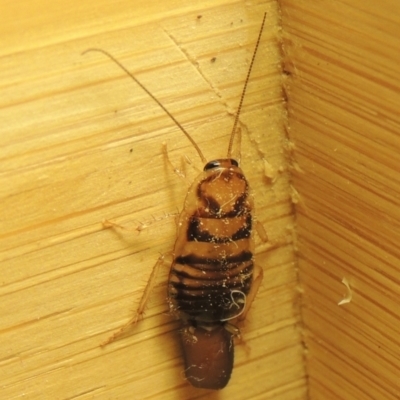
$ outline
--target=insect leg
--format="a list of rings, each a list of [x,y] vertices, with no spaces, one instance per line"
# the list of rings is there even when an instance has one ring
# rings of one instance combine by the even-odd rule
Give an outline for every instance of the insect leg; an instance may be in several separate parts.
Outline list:
[[[164,262],[165,255],[161,255],[154,266],[141,298],[138,307],[133,316],[130,320],[111,336],[108,339],[101,343],[101,347],[108,345],[123,334],[130,326],[134,326],[143,315],[148,300],[155,285],[156,281],[157,275],[161,266]]]
[[[256,221],[255,224],[255,228],[262,242],[259,246],[259,251],[270,251],[293,242],[291,235],[285,236],[281,236],[275,239],[270,240],[267,233],[262,224],[258,221]]]
[[[184,169],[180,169],[174,166],[170,159],[168,155],[167,143],[165,142],[164,141],[162,145],[163,147],[163,153],[166,161],[169,166],[177,176],[183,180],[187,183],[186,178],[186,176],[183,170]]]
[[[265,243],[269,241],[267,232],[266,231],[263,225],[258,221],[256,221],[255,227],[258,234],[261,240]]]
[[[176,168],[169,158],[168,153],[167,145],[164,141],[163,146],[163,153],[166,161],[169,166],[177,176],[183,180],[184,180],[188,187],[192,183],[188,180],[185,173],[186,165],[190,165],[193,168],[199,173],[200,173],[199,169],[195,166],[189,158],[188,156],[185,156],[183,160],[183,157],[181,163],[181,168]]]
[[[166,219],[172,218],[176,218],[179,214],[179,212],[174,212],[172,213],[165,213],[160,216],[154,216],[150,219],[145,221],[137,221],[137,225],[133,226],[128,226],[117,223],[106,219],[102,221],[103,228],[108,229],[108,228],[126,230],[124,231],[133,232],[135,231],[139,233],[148,228],[152,225],[156,224]]]
[[[110,228],[117,228],[126,230],[130,230],[127,228],[122,225],[116,223],[112,221],[105,219],[102,222],[102,224],[105,229]]]
[[[263,277],[263,270],[260,266],[255,264],[254,267],[253,276],[253,280],[252,285],[250,291],[246,297],[246,302],[244,310],[237,318],[238,321],[242,321],[246,318],[247,312],[248,312],[255,297],[261,284]]]

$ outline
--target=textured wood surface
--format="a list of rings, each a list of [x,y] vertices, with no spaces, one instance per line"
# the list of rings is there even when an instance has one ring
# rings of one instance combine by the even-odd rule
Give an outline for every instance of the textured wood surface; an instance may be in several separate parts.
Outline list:
[[[0,299],[0,385],[2,398],[57,399],[188,399],[200,398],[239,399],[305,399],[306,385],[298,323],[297,279],[291,242],[293,224],[283,117],[284,109],[281,80],[280,17],[276,1],[202,1],[200,6],[184,1],[120,1],[84,1],[58,2],[34,0],[27,2],[0,2],[0,88],[0,202]],[[120,339],[103,349],[98,345],[130,318],[159,254],[171,251],[175,238],[174,214],[181,210],[188,183],[202,166],[188,141],[154,102],[111,61],[98,53],[80,54],[91,47],[106,49],[141,79],[193,136],[208,159],[225,156],[230,130],[264,11],[268,18],[244,105],[242,117],[242,165],[254,190],[258,220],[264,225],[272,241],[284,238],[288,244],[270,252],[259,242],[256,261],[264,267],[265,279],[242,330],[243,342],[237,344],[234,372],[229,386],[219,394],[193,389],[183,379],[183,367],[176,331],[177,323],[168,316],[165,298],[166,266],[147,308],[145,319]],[[174,174],[162,153],[162,143],[166,141],[171,162],[180,167],[182,156],[187,156],[193,165],[186,164],[187,183]],[[129,228],[149,226],[141,232],[103,229],[101,221],[108,218]]]
[[[399,335],[400,321],[400,252],[398,244],[400,240],[400,87],[399,83],[400,47],[400,2],[393,0],[378,3],[363,0],[325,1],[281,0],[283,24],[290,134],[294,147],[295,167],[292,181],[299,195],[297,214],[300,280],[303,292],[303,315],[310,399],[389,400],[400,399],[399,371],[400,367]],[[343,277],[348,280],[352,294],[352,301],[341,306],[337,305],[348,293],[342,282]]]

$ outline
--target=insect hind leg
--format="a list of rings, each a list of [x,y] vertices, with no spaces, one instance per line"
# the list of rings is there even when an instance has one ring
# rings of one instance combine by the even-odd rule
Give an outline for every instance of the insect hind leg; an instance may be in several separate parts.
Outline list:
[[[237,317],[237,321],[239,322],[245,320],[245,319],[253,301],[256,296],[257,293],[261,284],[263,277],[263,270],[259,265],[255,264],[254,267],[253,276],[253,280],[250,291],[247,295],[246,298],[246,302],[245,307],[242,313]]]
[[[156,263],[153,267],[152,271],[141,298],[138,306],[132,318],[118,330],[106,340],[101,343],[101,347],[108,345],[121,336],[132,326],[134,327],[137,323],[143,316],[149,298],[154,288],[160,268],[164,263],[165,256],[163,253],[158,259]]]

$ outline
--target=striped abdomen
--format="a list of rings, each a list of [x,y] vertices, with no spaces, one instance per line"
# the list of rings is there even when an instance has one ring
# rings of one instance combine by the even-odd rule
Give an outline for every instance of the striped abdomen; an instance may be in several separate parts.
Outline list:
[[[252,204],[247,181],[235,160],[226,159],[213,161],[207,164],[203,173],[194,183],[188,193],[183,211],[180,217],[178,235],[174,251],[174,260],[170,272],[168,294],[171,311],[186,321],[194,321],[198,324],[220,323],[237,317],[243,310],[252,281],[253,267],[253,249],[251,237],[252,221]]]

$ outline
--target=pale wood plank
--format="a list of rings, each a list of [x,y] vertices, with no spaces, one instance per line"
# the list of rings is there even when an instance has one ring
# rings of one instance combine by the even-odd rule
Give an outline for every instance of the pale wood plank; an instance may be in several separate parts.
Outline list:
[[[286,79],[289,116],[290,137],[294,144],[294,167],[293,184],[300,197],[297,209],[300,284],[303,292],[302,316],[305,328],[304,335],[307,351],[307,365],[310,399],[398,399],[400,394],[398,372],[400,367],[399,344],[400,308],[399,241],[400,237],[400,164],[399,111],[400,97],[398,73],[400,58],[400,2],[392,0],[377,3],[359,0],[329,1],[300,1],[282,0]],[[341,281],[344,276],[348,279],[353,294],[351,302],[342,306],[337,305],[347,292]]]
[[[183,379],[183,366],[176,334],[177,324],[166,314],[165,293],[166,269],[148,307],[145,319],[126,337],[101,350],[99,344],[129,318],[159,253],[171,250],[175,236],[174,219],[162,217],[180,210],[187,189],[164,162],[161,143],[167,141],[172,162],[179,166],[182,155],[188,155],[198,169],[202,167],[189,143],[156,105],[109,60],[98,54],[80,55],[87,48],[100,47],[110,52],[141,78],[194,137],[209,158],[224,156],[232,121],[263,14],[267,10],[267,24],[243,111],[243,166],[254,190],[259,219],[265,226],[271,239],[290,237],[293,224],[286,164],[278,32],[279,14],[276,1],[244,2],[221,1],[183,2],[131,2],[85,1],[62,3],[34,0],[23,4],[4,2],[0,19],[0,84],[1,88],[0,117],[2,124],[0,139],[1,236],[0,339],[2,397],[38,399],[87,398],[121,399],[264,398],[299,399],[306,393],[300,336],[296,327],[299,321],[293,251],[290,244],[269,254],[260,248],[258,262],[264,267],[266,278],[243,329],[244,343],[237,346],[234,375],[230,384],[221,394],[211,394],[191,388]],[[154,219],[162,219],[139,234],[103,230],[101,222],[105,217],[132,226]],[[264,175],[265,159],[272,167],[273,184]],[[191,179],[196,170],[187,167]]]

